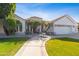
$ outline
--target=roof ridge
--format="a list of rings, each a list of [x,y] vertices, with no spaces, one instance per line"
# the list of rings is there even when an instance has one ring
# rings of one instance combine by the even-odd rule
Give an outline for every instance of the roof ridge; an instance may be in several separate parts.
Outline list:
[[[54,22],[64,17],[68,17],[70,15],[65,14],[65,15],[59,17],[53,20],[52,22]]]

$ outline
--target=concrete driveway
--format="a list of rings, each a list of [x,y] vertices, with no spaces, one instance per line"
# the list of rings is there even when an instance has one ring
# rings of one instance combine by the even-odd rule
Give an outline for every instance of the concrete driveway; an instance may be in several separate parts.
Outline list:
[[[48,36],[47,38],[42,38],[38,36],[40,35],[35,35],[37,36],[34,36],[25,43],[22,47],[16,54],[15,56],[47,56],[47,53],[45,49],[45,44],[46,40],[50,39],[52,37]]]
[[[50,37],[54,38],[60,38],[65,37],[72,38],[79,39],[79,33],[76,33],[72,34],[65,34],[52,36]]]
[[[76,34],[72,34],[67,37],[78,39],[79,39],[79,33],[74,33]]]

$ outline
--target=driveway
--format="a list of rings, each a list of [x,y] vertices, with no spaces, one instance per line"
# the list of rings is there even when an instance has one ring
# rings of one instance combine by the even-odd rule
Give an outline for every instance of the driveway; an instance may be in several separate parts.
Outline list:
[[[79,33],[76,33],[72,34],[65,34],[53,36],[50,37],[54,38],[58,38],[67,37],[72,38],[79,39]]]
[[[76,34],[73,34],[67,37],[78,39],[79,39],[79,33],[74,33]]]
[[[37,36],[34,36],[25,43],[22,47],[16,54],[15,56],[47,56],[47,53],[45,49],[45,44],[46,40],[50,39],[52,37],[48,36],[47,38],[42,38],[38,36],[40,35],[35,35]]]

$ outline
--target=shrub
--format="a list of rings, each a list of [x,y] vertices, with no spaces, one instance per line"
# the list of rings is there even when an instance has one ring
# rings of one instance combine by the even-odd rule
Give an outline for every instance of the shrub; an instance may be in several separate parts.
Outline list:
[[[9,25],[9,31],[8,29],[9,33],[10,34],[14,34],[15,32],[16,23],[14,19],[9,19],[11,18],[7,19],[7,21]]]

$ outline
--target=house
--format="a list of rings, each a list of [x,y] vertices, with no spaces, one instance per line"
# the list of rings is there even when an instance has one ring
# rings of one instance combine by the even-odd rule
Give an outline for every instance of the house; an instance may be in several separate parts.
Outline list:
[[[35,30],[39,32],[43,32],[44,31],[44,29],[48,32],[54,33],[53,34],[72,34],[72,33],[77,33],[78,32],[78,25],[76,21],[72,19],[73,18],[67,15],[62,16],[48,23],[50,23],[50,26],[48,27],[48,30],[46,30],[46,26],[45,25],[43,25],[42,24],[40,25]],[[27,24],[28,22],[37,21],[37,22],[41,22],[41,23],[46,21],[43,21],[43,19],[39,17],[34,16],[26,19],[26,20],[24,20],[24,22],[21,23],[24,23],[25,22],[25,25],[22,26],[25,26],[26,28],[21,27],[26,31],[23,31],[23,32],[26,32],[27,29],[27,32],[29,32],[29,31],[32,32],[32,27],[30,25]],[[47,23],[47,22],[46,23]]]
[[[76,21],[72,19],[73,18],[67,15],[63,15],[65,16],[62,16],[52,21],[50,26],[48,30],[46,31],[54,34],[68,34],[77,33],[78,31],[78,25]]]
[[[54,34],[68,34],[77,33],[78,31],[78,24],[75,20],[71,19],[73,18],[67,15],[62,16],[52,21],[48,21],[50,22],[47,21],[47,22],[43,20],[42,18],[34,16],[26,19],[24,19],[15,14],[15,18],[20,24],[19,23],[16,27],[16,34],[18,31],[18,33],[22,32],[21,33],[31,32],[32,34],[33,30],[30,24],[29,26],[28,24],[30,22],[36,21],[41,23],[42,24],[38,25],[38,27],[34,29],[34,31],[39,32],[46,32]],[[4,33],[3,25],[1,21],[0,22],[0,33]]]
[[[19,33],[29,33],[27,32],[32,33],[33,31],[33,29],[31,25],[29,23],[33,22],[34,21],[39,22],[37,23],[42,23],[43,22],[42,18],[34,16],[30,17],[26,19],[24,19],[15,14],[15,18],[18,22],[19,20],[20,25],[19,23],[16,29],[16,32]],[[34,29],[35,32],[42,32],[42,26],[40,25],[38,25],[38,27]]]

